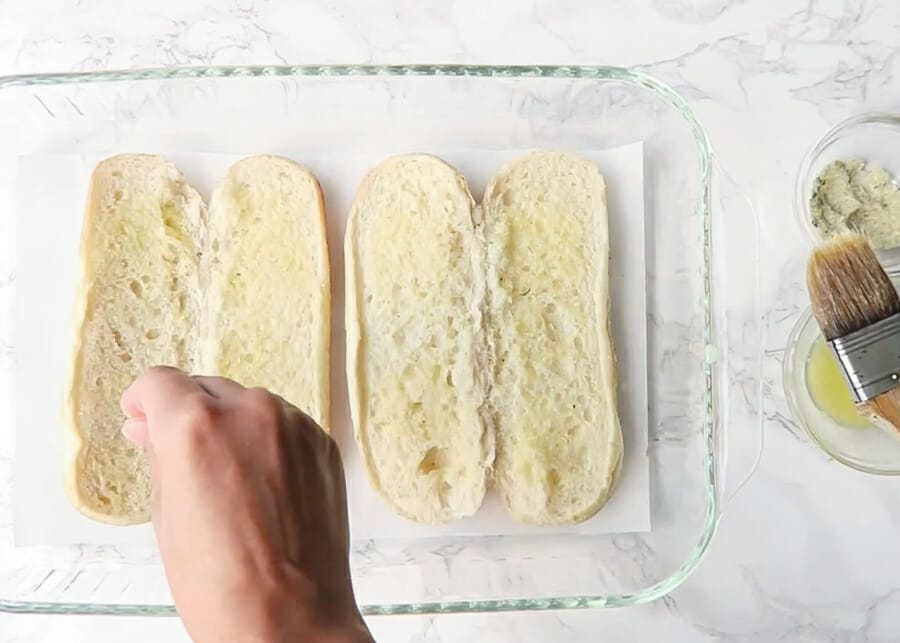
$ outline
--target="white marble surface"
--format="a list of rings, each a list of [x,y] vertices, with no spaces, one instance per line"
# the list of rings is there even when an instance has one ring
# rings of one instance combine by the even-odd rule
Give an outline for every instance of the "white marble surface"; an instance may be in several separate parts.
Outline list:
[[[812,447],[788,417],[780,382],[781,349],[806,295],[801,282],[805,243],[790,214],[792,178],[803,153],[831,123],[862,110],[897,109],[900,99],[900,6],[896,0],[632,0],[524,1],[511,6],[487,0],[328,2],[237,0],[231,2],[164,0],[127,6],[112,0],[67,0],[20,2],[0,0],[0,74],[206,63],[393,62],[574,63],[638,66],[670,83],[688,99],[704,123],[725,166],[753,198],[762,215],[765,263],[761,268],[766,315],[765,454],[754,478],[728,507],[705,563],[679,590],[652,605],[600,612],[490,615],[372,619],[373,629],[381,641],[598,641],[873,641],[900,641],[900,557],[895,554],[900,521],[900,482],[856,473],[833,462]],[[184,641],[178,621],[105,618],[0,616],[0,640],[7,642],[67,641]],[[746,427],[732,427],[739,444],[749,444]]]

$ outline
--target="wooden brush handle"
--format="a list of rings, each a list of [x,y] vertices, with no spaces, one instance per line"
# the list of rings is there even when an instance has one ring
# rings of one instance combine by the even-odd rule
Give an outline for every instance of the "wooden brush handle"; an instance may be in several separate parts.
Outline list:
[[[889,423],[894,431],[900,434],[900,387],[895,388],[859,405],[859,411],[868,417],[876,416],[876,423],[881,424],[884,422]],[[883,422],[877,422],[880,418]]]

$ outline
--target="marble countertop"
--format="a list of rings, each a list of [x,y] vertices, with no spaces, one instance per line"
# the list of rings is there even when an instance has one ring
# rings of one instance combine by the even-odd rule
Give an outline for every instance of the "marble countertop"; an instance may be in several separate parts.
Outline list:
[[[113,0],[67,0],[20,2],[0,0],[0,74],[166,65],[361,62],[577,63],[637,66],[668,83],[686,97],[706,127],[723,165],[752,198],[761,215],[764,264],[760,266],[765,314],[765,452],[755,476],[729,504],[706,560],[688,581],[668,597],[646,606],[596,612],[381,618],[370,621],[379,641],[473,641],[604,641],[871,642],[900,640],[900,558],[895,553],[900,521],[900,487],[895,479],[866,476],[837,464],[813,447],[789,417],[781,387],[781,354],[788,333],[806,302],[803,281],[805,242],[791,215],[792,183],[802,155],[830,124],[861,111],[897,109],[900,96],[900,4],[893,0],[632,0],[576,1],[526,0],[513,8],[488,0],[449,0],[443,3],[261,0],[204,1],[160,0],[129,10]],[[0,640],[7,642],[68,641],[186,641],[174,619],[0,616]],[[749,427],[731,427],[740,446],[754,443]]]

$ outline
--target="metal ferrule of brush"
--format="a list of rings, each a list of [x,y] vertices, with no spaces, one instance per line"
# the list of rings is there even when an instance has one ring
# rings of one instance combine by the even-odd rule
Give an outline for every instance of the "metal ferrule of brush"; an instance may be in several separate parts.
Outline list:
[[[900,314],[896,314],[842,337],[833,340],[829,343],[844,378],[849,387],[856,402],[864,402],[893,389],[900,384]]]

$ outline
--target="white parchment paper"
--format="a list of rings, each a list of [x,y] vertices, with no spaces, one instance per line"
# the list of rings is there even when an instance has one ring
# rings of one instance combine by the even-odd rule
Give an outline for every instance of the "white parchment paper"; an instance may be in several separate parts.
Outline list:
[[[394,515],[369,488],[351,431],[344,369],[343,234],[347,212],[358,184],[367,170],[397,150],[355,155],[305,154],[294,157],[317,174],[324,190],[333,282],[332,393],[332,431],[340,445],[345,463],[353,540],[376,538],[433,538],[452,535],[472,535],[645,532],[650,530],[649,464],[648,460],[645,253],[642,143],[606,150],[578,150],[597,162],[606,180],[610,221],[613,336],[618,359],[619,413],[624,435],[625,452],[620,481],[613,497],[593,519],[570,527],[535,527],[518,524],[508,517],[492,491],[476,517],[445,526],[421,526]],[[63,489],[62,399],[73,334],[72,312],[76,286],[79,240],[89,175],[97,161],[118,151],[112,149],[108,154],[26,156],[19,159],[16,219],[17,295],[14,318],[17,353],[15,376],[15,420],[14,524],[16,545],[152,543],[150,526],[111,527],[86,519],[69,504]],[[467,178],[477,201],[488,179],[505,163],[526,151],[429,150],[456,166]],[[207,200],[214,185],[241,155],[165,152]]]

